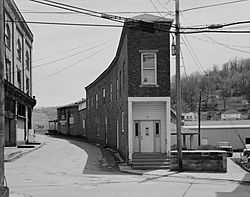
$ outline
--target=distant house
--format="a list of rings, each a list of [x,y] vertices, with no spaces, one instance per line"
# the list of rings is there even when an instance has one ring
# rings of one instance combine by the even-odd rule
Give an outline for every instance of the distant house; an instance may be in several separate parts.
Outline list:
[[[196,121],[198,118],[198,114],[193,112],[188,112],[190,113],[183,113],[182,115],[184,116],[184,120],[187,121]]]
[[[85,123],[86,119],[86,101],[84,98],[83,100],[67,105],[57,108],[57,132],[60,134],[68,135],[85,137],[86,135]]]
[[[241,119],[241,113],[235,110],[227,110],[229,111],[225,111],[225,112],[221,114],[221,119],[224,120],[236,120]]]

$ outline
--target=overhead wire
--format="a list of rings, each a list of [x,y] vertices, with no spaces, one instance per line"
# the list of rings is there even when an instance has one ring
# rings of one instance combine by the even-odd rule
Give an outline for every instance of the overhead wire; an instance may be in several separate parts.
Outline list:
[[[73,51],[80,48],[88,46],[90,43],[87,43],[76,47],[65,50],[58,53],[53,54],[48,56],[33,60],[33,63],[36,62],[46,59],[51,58],[49,57],[54,57],[58,55],[61,55],[68,52]],[[114,34],[114,35],[106,37],[107,38],[101,39],[105,41],[106,40],[108,40],[114,38],[120,34]]]
[[[221,42],[219,42],[214,39],[213,39],[209,36],[205,34],[201,34],[204,36],[208,39],[217,44],[224,47],[232,50],[246,53],[250,53],[249,51],[247,51],[235,48],[233,46],[229,46],[224,44]],[[193,25],[182,15],[184,14],[181,14],[182,18],[188,23],[191,25]]]
[[[34,66],[33,67],[33,68],[37,68],[49,65],[56,62],[70,58],[78,55],[93,49],[99,47],[101,45],[105,44],[105,43],[114,41],[115,40],[113,37],[113,39],[100,43],[90,48],[85,49],[76,53],[72,54],[69,55],[61,58],[59,58],[55,60],[51,61],[41,64]]]
[[[197,60],[191,51],[188,45],[185,41],[181,35],[181,38],[183,42],[186,46],[188,50],[188,51],[192,58],[194,62],[197,66],[197,67],[200,71],[202,74],[203,72],[198,62],[197,61]]]
[[[65,67],[49,75],[44,78],[34,82],[33,84],[35,84],[39,82],[43,81],[56,75],[57,74],[62,72],[82,62],[95,55],[105,50],[109,47],[111,46],[110,44],[110,46],[103,48],[94,53],[89,55],[90,56],[84,57],[84,58],[73,63],[68,66]]]
[[[94,27],[119,27],[119,28],[123,27],[123,25],[119,25],[105,24],[95,24],[79,23],[74,23],[58,22],[54,22],[38,21],[26,21],[14,20],[12,21],[5,21],[7,22],[24,23],[31,24],[48,25],[52,25],[69,26],[77,26]]]
[[[194,50],[192,46],[186,36],[187,35],[183,35],[187,42],[191,50],[194,55],[194,56],[198,63],[202,71],[202,73],[205,73],[205,71],[201,63]]]
[[[106,13],[103,13],[95,11],[79,7],[54,1],[46,0],[39,0],[41,1],[35,0],[28,0],[30,1],[42,4],[49,6],[58,8],[63,9],[70,11],[76,12],[78,13],[87,15],[99,18],[103,18],[109,20],[121,23],[124,23],[120,21],[120,20],[108,18],[102,17],[104,16],[102,15]],[[97,14],[99,15],[96,15]]]
[[[247,1],[249,0],[235,0],[237,1],[233,1],[221,3],[211,5],[201,6],[196,7],[192,8],[188,8],[188,9],[181,10],[181,12],[191,11],[199,9],[207,8],[214,7],[218,6],[231,4],[236,3]]]

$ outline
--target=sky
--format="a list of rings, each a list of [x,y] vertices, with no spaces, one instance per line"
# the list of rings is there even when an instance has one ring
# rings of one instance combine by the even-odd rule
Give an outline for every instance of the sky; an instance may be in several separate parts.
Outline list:
[[[32,61],[33,69],[33,94],[36,98],[37,102],[37,107],[59,106],[75,102],[86,97],[85,87],[95,80],[110,64],[115,56],[122,28],[120,27],[97,27],[75,26],[66,26],[35,24],[28,24],[34,36]],[[230,60],[237,58],[249,58],[250,54],[250,34],[208,33],[200,33],[198,34],[189,34],[181,35],[181,75],[185,76],[195,72],[202,74],[211,69],[216,65],[220,68],[225,63]],[[216,24],[226,24],[234,22],[245,21],[250,20],[250,0],[235,3],[225,4],[223,3],[235,1],[233,0],[180,0],[180,22],[182,27],[195,27]],[[55,1],[68,4],[86,9],[112,14],[125,17],[132,17],[143,13],[141,12],[152,12],[151,14],[168,18],[175,19],[175,0],[55,0]],[[26,21],[54,22],[117,25],[123,24],[83,14],[73,13],[60,9],[32,2],[28,0],[14,0]],[[250,23],[247,24],[224,27],[223,30],[250,30]],[[175,75],[175,57],[171,55],[171,75]],[[190,8],[200,8],[190,10]],[[199,7],[210,6],[205,8]]]

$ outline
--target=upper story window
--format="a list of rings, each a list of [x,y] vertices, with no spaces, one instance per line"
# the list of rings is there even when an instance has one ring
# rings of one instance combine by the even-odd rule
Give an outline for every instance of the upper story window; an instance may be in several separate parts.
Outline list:
[[[112,91],[113,86],[112,88],[112,83],[110,83],[110,102],[112,102],[112,97],[113,97],[112,93],[113,89]]]
[[[9,24],[6,24],[5,29],[5,44],[10,50],[11,46],[11,34]]]
[[[102,91],[103,103],[105,105],[106,92],[104,88]]]
[[[30,82],[29,78],[26,77],[26,92],[29,96],[30,88]]]
[[[28,51],[26,51],[26,56],[25,54],[26,58],[25,63],[26,65],[26,69],[29,70],[30,68],[30,56]]]
[[[10,63],[9,59],[6,58],[5,62],[7,63],[5,63],[6,69],[6,75],[5,73],[6,77],[6,80],[9,82],[11,82],[11,61]]]
[[[117,77],[116,82],[116,99],[118,99],[119,91],[119,82]]]
[[[16,50],[17,48],[17,57],[21,62],[22,52],[22,48],[21,43],[19,38],[17,41]]]
[[[22,85],[21,80],[21,70],[18,69],[17,72],[17,76],[18,88],[21,89],[21,83]]]
[[[97,93],[95,97],[96,99],[96,109],[98,109],[98,95]]]
[[[141,54],[141,66],[142,70],[141,77],[141,83],[144,85],[156,85],[157,83],[157,57],[156,52],[144,52],[142,53]]]

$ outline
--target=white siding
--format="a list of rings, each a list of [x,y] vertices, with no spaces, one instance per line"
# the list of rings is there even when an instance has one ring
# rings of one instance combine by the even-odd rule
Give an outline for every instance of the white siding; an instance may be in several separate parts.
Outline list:
[[[165,113],[166,106],[165,108],[166,102],[156,101],[154,102],[134,102],[132,105],[132,116],[133,122],[136,120],[159,120],[160,122],[160,135],[161,141],[161,152],[164,152],[165,150],[166,129],[166,111]]]

